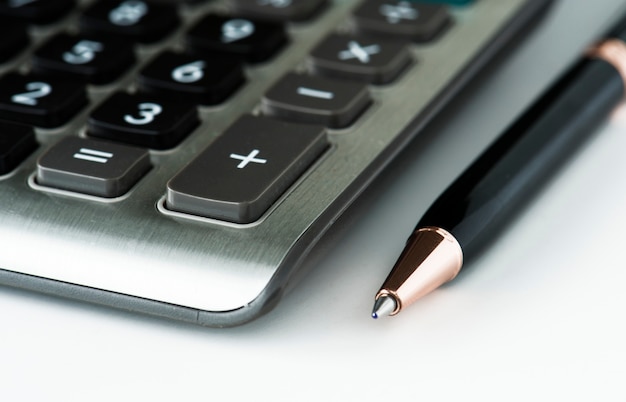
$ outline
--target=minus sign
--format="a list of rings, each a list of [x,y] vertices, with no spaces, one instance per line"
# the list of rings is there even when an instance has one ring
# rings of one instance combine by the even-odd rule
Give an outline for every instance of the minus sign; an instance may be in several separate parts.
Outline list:
[[[333,99],[334,97],[334,93],[312,89],[304,87],[298,87],[296,92],[300,95],[324,99]]]

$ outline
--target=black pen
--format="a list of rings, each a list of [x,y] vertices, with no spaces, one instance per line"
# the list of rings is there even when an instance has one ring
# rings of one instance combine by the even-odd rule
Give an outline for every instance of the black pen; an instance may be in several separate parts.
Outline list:
[[[547,178],[609,114],[622,100],[626,91],[626,18],[606,39],[592,47],[582,59],[571,68],[491,145],[433,204],[418,223],[404,250],[376,296],[372,317],[394,315],[421,297],[456,277],[465,262],[492,241],[497,232],[511,216],[540,186]]]

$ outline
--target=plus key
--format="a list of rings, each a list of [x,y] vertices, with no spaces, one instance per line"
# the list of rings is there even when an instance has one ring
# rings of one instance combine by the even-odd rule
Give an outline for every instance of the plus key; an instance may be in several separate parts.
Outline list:
[[[310,166],[329,145],[324,127],[283,122],[265,117],[243,116],[168,183],[166,200],[167,208],[180,212],[238,223],[250,223],[260,218]]]

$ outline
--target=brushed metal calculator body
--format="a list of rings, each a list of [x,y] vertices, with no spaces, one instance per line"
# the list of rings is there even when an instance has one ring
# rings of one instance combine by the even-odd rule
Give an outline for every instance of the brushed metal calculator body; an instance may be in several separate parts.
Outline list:
[[[478,0],[469,5],[449,7],[450,22],[442,33],[429,42],[408,44],[409,61],[389,83],[367,85],[370,101],[352,122],[340,128],[326,127],[327,147],[253,222],[240,223],[178,211],[167,204],[168,182],[243,115],[266,116],[262,99],[269,89],[288,73],[315,74],[310,55],[317,44],[330,35],[353,32],[354,12],[361,2],[350,0],[330,1],[309,20],[285,24],[289,43],[270,60],[245,66],[246,81],[231,97],[216,105],[198,107],[199,125],[178,145],[170,149],[149,151],[151,167],[129,190],[118,196],[106,198],[41,184],[36,175],[38,160],[47,149],[68,136],[87,137],[85,126],[91,112],[116,89],[135,91],[137,72],[159,52],[180,47],[187,29],[202,15],[214,12],[231,14],[230,2],[216,1],[180,4],[182,27],[156,44],[137,45],[137,64],[109,85],[88,85],[89,105],[66,125],[54,128],[35,128],[39,148],[9,173],[0,178],[0,283],[7,285],[207,326],[230,326],[245,323],[270,310],[300,271],[318,241],[358,195],[394,157],[494,55],[546,8],[547,0]],[[51,30],[62,30],[77,25],[79,9],[59,23],[32,30],[34,45]],[[30,68],[29,51],[0,67],[0,74]]]

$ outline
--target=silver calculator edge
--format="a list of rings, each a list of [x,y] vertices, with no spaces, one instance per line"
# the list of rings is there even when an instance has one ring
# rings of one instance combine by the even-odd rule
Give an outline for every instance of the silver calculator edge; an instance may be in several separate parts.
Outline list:
[[[288,28],[293,42],[272,63],[248,70],[249,83],[223,106],[201,110],[203,123],[186,142],[185,149],[178,152],[151,152],[154,168],[127,196],[107,201],[40,187],[34,179],[35,163],[44,145],[14,172],[0,179],[0,197],[4,204],[0,211],[0,284],[202,325],[218,327],[239,325],[259,317],[273,308],[289,286],[293,285],[325,233],[376,176],[467,83],[520,32],[531,25],[551,0],[479,0],[466,11],[461,7],[452,11],[454,22],[433,44],[416,45],[411,48],[414,64],[398,80],[387,86],[372,87],[373,103],[355,123],[347,129],[329,130],[330,148],[258,222],[245,225],[228,224],[169,211],[163,199],[167,181],[195,154],[243,113],[258,113],[260,97],[272,82],[288,71],[307,70],[306,55],[320,38],[313,36],[316,30],[350,29],[346,17],[356,2],[339,0],[332,4],[339,9],[322,14],[314,23]],[[43,144],[55,142],[60,136],[53,131],[37,134]],[[463,18],[481,18],[481,24],[464,24]],[[220,113],[220,124],[213,123],[210,115]],[[416,92],[425,95],[408,102]],[[420,75],[432,77],[426,82]]]

